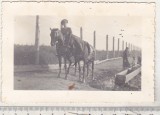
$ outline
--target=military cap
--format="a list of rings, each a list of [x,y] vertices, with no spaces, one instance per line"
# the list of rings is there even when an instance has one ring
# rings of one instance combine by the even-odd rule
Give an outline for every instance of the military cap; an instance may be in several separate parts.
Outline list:
[[[61,22],[61,26],[62,25],[69,22],[68,21],[67,19],[63,19]]]

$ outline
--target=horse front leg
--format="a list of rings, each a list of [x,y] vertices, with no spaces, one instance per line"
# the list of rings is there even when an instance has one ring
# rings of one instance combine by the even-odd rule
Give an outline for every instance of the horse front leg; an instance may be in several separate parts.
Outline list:
[[[67,75],[68,76],[71,64],[72,63],[70,59],[69,60],[69,65],[67,71],[65,78],[66,79],[67,79]]]
[[[65,74],[66,76],[66,71],[67,67],[66,62],[66,58],[64,58],[64,64]]]
[[[87,62],[83,61],[83,78],[82,82],[85,83],[85,67],[86,63]]]
[[[59,70],[58,77],[60,77],[61,72],[61,68],[62,58],[60,57],[58,57],[59,65]]]
[[[77,64],[77,62],[75,62],[75,76],[76,76]]]
[[[78,61],[79,73],[79,81],[81,81],[81,68],[80,61]]]
[[[87,63],[87,77],[89,77],[89,63]]]
[[[92,80],[94,80],[94,61],[92,61]]]

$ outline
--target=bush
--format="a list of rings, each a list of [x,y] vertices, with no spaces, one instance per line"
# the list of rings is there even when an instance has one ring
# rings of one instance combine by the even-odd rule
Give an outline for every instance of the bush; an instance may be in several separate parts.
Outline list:
[[[14,64],[17,65],[28,65],[35,64],[36,49],[35,48],[33,45],[14,45]],[[39,60],[40,64],[44,65],[49,64],[57,64],[58,62],[56,55],[55,57],[56,53],[55,48],[54,48],[50,46],[40,46],[39,56]]]
[[[24,46],[20,45],[14,45],[14,64],[17,65],[23,65],[34,64],[35,60],[35,50],[34,46],[22,45]]]
[[[35,64],[36,49],[35,48],[33,45],[14,45],[14,64],[17,65],[28,65]],[[53,64],[57,64],[58,62],[58,60],[56,56],[56,52],[55,48],[54,48],[50,46],[46,46],[42,45],[41,47],[40,45],[39,57],[39,61],[41,65]],[[106,51],[102,50],[101,51],[97,50],[96,53],[96,60],[102,60],[106,59],[107,55],[106,56]],[[108,58],[113,58],[113,53],[114,52],[110,51],[108,53]],[[118,57],[117,55],[114,56]],[[117,54],[116,51],[115,54]]]

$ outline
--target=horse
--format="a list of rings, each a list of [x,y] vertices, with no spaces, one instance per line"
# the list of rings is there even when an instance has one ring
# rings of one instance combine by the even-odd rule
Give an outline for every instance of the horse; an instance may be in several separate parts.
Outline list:
[[[58,77],[60,77],[61,71],[62,58],[64,58],[64,62],[65,74],[65,79],[67,79],[67,75],[69,72],[69,71],[72,61],[71,62],[72,53],[68,47],[67,49],[64,45],[64,42],[62,33],[61,32],[58,28],[55,28],[51,29],[50,27],[51,33],[50,32],[51,42],[51,46],[56,46],[56,50],[59,64],[59,70]],[[68,70],[66,64],[67,59],[69,61],[69,65]]]
[[[75,61],[75,74],[76,72],[76,67],[78,63],[79,71],[79,81],[81,81],[81,69],[80,61],[83,61],[83,79],[82,81],[85,82],[85,66],[87,66],[87,77],[89,74],[89,64],[92,63],[92,79],[93,79],[94,61],[94,56],[91,54],[94,54],[93,52],[91,53],[91,49],[92,49],[88,42],[82,40],[78,37],[72,34],[70,38],[68,39],[67,39],[68,44],[67,47],[64,43],[63,36],[60,30],[56,28],[52,29],[50,29],[51,31],[50,35],[51,37],[51,46],[55,46],[56,45],[57,56],[59,61],[59,72],[58,76],[60,76],[61,72],[61,61],[62,57],[64,58],[65,74],[65,79],[67,79],[70,68],[72,62],[71,61],[71,57],[74,57]],[[66,70],[66,60],[70,61],[69,62],[69,65],[67,71]],[[80,50],[81,49],[83,50]]]
[[[94,69],[94,65],[95,53],[95,49],[92,47],[91,46],[89,43],[74,35],[70,35],[72,36],[67,39],[68,41],[67,40],[68,45],[72,45],[71,46],[67,46],[67,48],[72,47],[73,47],[73,53],[75,60],[75,74],[76,72],[76,67],[78,62],[79,72],[79,81],[81,81],[81,70],[80,61],[83,61],[83,77],[82,82],[85,83],[85,66],[87,66],[87,78],[89,75],[89,66],[91,62],[92,64],[92,79],[94,79],[93,73]],[[91,51],[92,48],[92,53]]]

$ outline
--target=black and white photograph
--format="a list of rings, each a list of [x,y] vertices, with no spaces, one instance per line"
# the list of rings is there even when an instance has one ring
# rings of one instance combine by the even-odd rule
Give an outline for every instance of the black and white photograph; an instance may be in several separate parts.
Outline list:
[[[138,3],[89,3],[85,2],[75,3],[41,2],[25,3],[26,2],[13,4],[7,3],[3,4],[3,37],[3,64],[2,76],[3,81],[2,88],[4,92],[2,98],[6,100],[6,102],[13,102],[17,100],[20,102],[28,101],[27,102],[78,102],[87,98],[86,102],[139,102],[150,102],[154,100],[154,38],[155,34],[154,23],[154,12],[155,4]],[[25,96],[26,100],[17,98],[20,96]],[[99,95],[103,97],[99,99],[94,99]],[[51,98],[52,95],[55,98]]]
[[[130,16],[132,17],[122,16],[118,17],[118,16],[113,17],[105,16],[87,16],[87,18],[83,16],[70,16],[66,17],[46,16],[37,15],[33,16],[15,16],[15,31],[14,54],[14,89],[17,90],[87,90],[124,91],[141,91],[141,50],[142,25],[143,17],[138,17]]]

